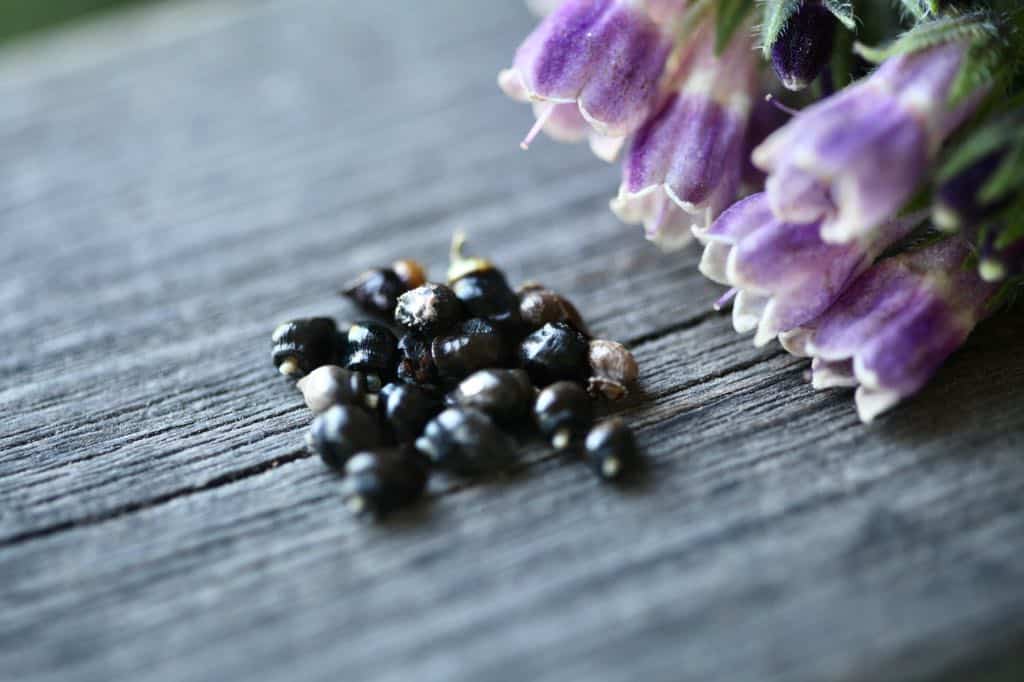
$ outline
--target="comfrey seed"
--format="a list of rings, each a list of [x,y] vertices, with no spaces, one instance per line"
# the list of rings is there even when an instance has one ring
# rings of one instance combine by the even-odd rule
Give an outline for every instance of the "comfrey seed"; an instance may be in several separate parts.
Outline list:
[[[502,432],[484,412],[470,408],[449,408],[440,414],[426,426],[423,435],[415,441],[416,448],[430,459],[437,467],[462,475],[480,475],[507,469],[514,461],[514,443],[510,437]]]
[[[442,284],[428,283],[406,292],[399,297],[394,314],[395,321],[398,325],[428,337],[432,337],[453,327],[466,316],[462,303],[450,288]]]
[[[588,389],[593,396],[601,395],[610,400],[618,400],[628,395],[628,387],[636,381],[638,374],[638,366],[631,352],[621,344],[606,340],[591,340],[588,355],[592,375],[588,381]]]
[[[381,444],[382,437],[376,419],[363,408],[350,405],[334,405],[314,419],[306,436],[307,446],[314,452],[320,455],[324,462],[333,469],[342,470],[348,458],[357,452],[374,448]]]
[[[386,326],[371,322],[360,322],[352,325],[347,336],[348,344],[348,359],[346,365],[347,369],[363,372],[369,375],[375,375],[385,380],[391,377],[395,368],[397,356],[397,339]]]
[[[342,499],[347,509],[357,516],[364,517],[380,518],[397,509],[410,504],[420,498],[425,490],[429,472],[429,463],[417,452],[408,447],[394,450],[376,450],[357,453],[347,460],[341,489]]]
[[[457,235],[453,240],[451,262],[448,275],[449,284],[457,297],[463,304],[470,317],[484,318],[504,329],[511,330],[517,329],[519,325],[519,299],[508,283],[505,275],[488,260],[474,257],[466,257],[462,253],[465,238],[461,235]]]
[[[588,433],[584,445],[584,450],[588,463],[596,474],[603,480],[614,480],[633,467],[638,457],[633,431],[619,418],[612,418],[597,425]]]
[[[471,319],[461,324],[449,335],[437,337],[432,343],[432,356],[440,379],[450,385],[461,380],[477,370],[504,365],[507,361],[507,345],[505,337],[499,329],[489,321],[480,319]]]
[[[587,393],[579,384],[562,380],[550,385],[538,394],[534,407],[534,412],[538,427],[557,450],[565,449],[575,440],[582,437],[591,426],[593,419],[593,405]]]
[[[351,371],[334,365],[325,365],[316,369],[298,381],[297,386],[302,393],[306,405],[316,414],[322,413],[335,404],[365,405],[371,398],[368,387],[366,377],[363,373]]]
[[[336,323],[333,319],[325,317],[295,319],[280,325],[272,332],[272,361],[281,374],[290,377],[299,377],[312,371],[318,367],[333,362],[337,356],[339,343]]]
[[[383,387],[380,393],[380,408],[386,424],[395,440],[400,443],[410,443],[420,436],[427,423],[444,409],[444,403],[440,394],[432,389],[412,384],[391,383]]]
[[[527,371],[534,383],[539,386],[545,386],[557,381],[565,380],[583,383],[587,380],[590,370],[588,357],[589,347],[587,340],[581,333],[564,323],[548,323],[525,338],[520,345],[518,353],[518,365]]]
[[[415,333],[411,332],[405,334],[399,339],[398,346],[399,359],[396,371],[397,378],[405,383],[426,384],[434,384],[437,379],[437,369],[431,351],[431,342]]]
[[[514,424],[528,415],[534,400],[534,389],[527,374],[523,370],[485,369],[474,373],[462,381],[450,396],[459,406],[478,409],[486,413],[497,422],[504,424]]]
[[[398,297],[409,288],[406,284],[392,269],[376,268],[365,272],[343,289],[342,294],[350,299],[363,310],[375,316],[387,319],[392,317]]]
[[[535,282],[527,282],[518,289],[520,317],[525,328],[530,331],[538,329],[549,323],[563,322],[585,335],[589,335],[588,329],[575,306],[567,299]]]

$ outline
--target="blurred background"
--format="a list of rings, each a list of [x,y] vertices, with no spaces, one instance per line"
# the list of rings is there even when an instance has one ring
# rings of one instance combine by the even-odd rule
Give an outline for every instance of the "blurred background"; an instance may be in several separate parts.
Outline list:
[[[0,45],[36,31],[85,17],[127,6],[150,3],[157,0],[0,0]]]

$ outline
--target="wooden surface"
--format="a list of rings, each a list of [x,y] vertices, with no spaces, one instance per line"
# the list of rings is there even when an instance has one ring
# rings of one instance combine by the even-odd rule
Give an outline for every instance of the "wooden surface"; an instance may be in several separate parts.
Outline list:
[[[1020,679],[1024,641],[1024,314],[1014,312],[986,322],[922,395],[869,428],[858,424],[848,392],[813,393],[804,380],[805,363],[773,348],[757,350],[708,307],[719,291],[695,273],[696,252],[662,256],[608,213],[617,173],[576,148],[541,142],[527,155],[515,146],[531,117],[499,94],[493,80],[532,21],[516,0],[235,1],[164,4],[0,52],[0,342],[0,679],[7,680],[795,680]],[[300,449],[307,411],[268,364],[268,335],[277,321],[305,313],[352,314],[332,292],[365,266],[418,255],[440,272],[450,231],[469,229],[475,249],[497,257],[515,279],[539,278],[573,296],[599,334],[632,343],[642,368],[643,396],[626,406],[650,463],[641,482],[621,491],[599,485],[584,467],[534,447],[511,480],[460,484],[435,480],[428,502],[377,528],[354,522],[339,503],[338,480]]]

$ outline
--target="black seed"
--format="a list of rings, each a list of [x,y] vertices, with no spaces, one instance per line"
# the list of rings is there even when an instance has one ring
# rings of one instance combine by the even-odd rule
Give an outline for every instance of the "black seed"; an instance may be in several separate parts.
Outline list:
[[[338,341],[336,321],[326,317],[315,317],[292,320],[276,327],[272,335],[272,361],[283,375],[297,377],[308,373],[320,366],[334,362],[337,352]]]
[[[588,358],[588,343],[583,334],[564,323],[548,323],[525,338],[520,345],[518,355],[519,365],[528,372],[533,382],[538,386],[545,386],[554,382],[563,380],[585,382],[590,372]]]
[[[408,383],[423,384],[433,384],[437,379],[437,371],[431,351],[431,343],[418,335],[410,332],[402,336],[398,343],[399,360],[396,372],[398,379]]]
[[[307,445],[322,458],[327,465],[338,470],[342,470],[348,458],[357,452],[377,447],[381,442],[381,432],[376,420],[364,409],[350,405],[334,405],[314,419],[307,434]]]
[[[489,321],[478,319],[464,321],[452,334],[435,338],[431,346],[431,353],[440,379],[450,384],[461,380],[477,370],[499,366],[507,363],[507,344],[501,332]]]
[[[586,437],[584,448],[588,463],[597,475],[605,480],[615,479],[630,469],[638,458],[634,435],[631,429],[620,418],[612,418],[594,427]]]
[[[392,383],[383,387],[380,394],[380,407],[382,414],[396,441],[400,443],[410,443],[422,434],[424,428],[428,422],[444,409],[444,403],[439,393],[428,388],[412,384],[398,384]]]
[[[333,405],[342,404],[365,405],[369,392],[366,377],[363,373],[349,370],[333,365],[323,365],[298,381],[297,386],[302,393],[307,406],[315,413],[319,414]]]
[[[520,310],[520,317],[525,328],[529,331],[537,330],[547,323],[564,322],[585,335],[589,336],[589,332],[577,309],[569,300],[537,283],[529,282],[520,287],[518,291]]]
[[[588,382],[588,389],[593,396],[601,395],[610,400],[615,400],[625,397],[628,393],[628,387],[636,381],[638,374],[638,366],[631,352],[620,343],[604,340],[591,340],[589,346],[589,362],[591,370],[591,376]]]
[[[424,493],[429,473],[429,463],[413,448],[401,448],[393,450],[366,451],[358,453],[349,458],[345,466],[345,477],[341,487],[342,498],[347,508],[358,516],[381,517],[396,509],[414,502]]]
[[[354,323],[348,332],[348,360],[345,366],[349,369],[375,375],[387,380],[393,375],[397,356],[397,339],[387,327],[373,322]]]
[[[376,268],[365,272],[345,288],[342,293],[362,309],[371,314],[390,320],[393,315],[398,297],[409,288],[396,272],[390,269]]]
[[[534,406],[534,412],[538,427],[556,449],[564,449],[571,443],[584,435],[591,426],[593,419],[593,408],[589,395],[580,385],[572,382],[563,381],[552,384],[540,392]]]
[[[452,394],[452,400],[463,407],[479,409],[501,424],[512,424],[522,419],[528,415],[534,399],[534,389],[527,374],[523,370],[487,369],[475,372],[461,382]]]
[[[461,475],[472,475],[483,474],[508,468],[514,460],[514,444],[509,436],[501,432],[491,419],[481,411],[469,408],[448,408],[427,424],[422,436],[416,440],[416,448],[439,467]]]
[[[451,328],[465,317],[463,306],[452,290],[443,284],[429,283],[406,292],[399,297],[394,316],[395,322],[404,327],[428,337],[432,337]]]
[[[471,317],[487,319],[505,329],[515,329],[520,325],[518,297],[509,285],[503,273],[495,267],[467,273],[451,283],[452,290],[465,307]]]

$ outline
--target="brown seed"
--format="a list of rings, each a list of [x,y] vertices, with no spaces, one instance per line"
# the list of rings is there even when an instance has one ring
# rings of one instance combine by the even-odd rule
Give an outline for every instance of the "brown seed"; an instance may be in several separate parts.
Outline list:
[[[601,395],[610,400],[618,400],[628,395],[628,386],[636,381],[638,374],[638,366],[631,352],[618,342],[604,340],[592,340],[589,345],[589,358],[592,374],[588,383],[588,390],[593,396]]]
[[[414,289],[425,284],[427,279],[425,269],[418,261],[411,259],[403,259],[395,261],[392,265],[392,268],[401,281],[406,285],[407,289]]]
[[[520,286],[517,292],[520,300],[520,316],[527,327],[531,329],[538,329],[547,323],[564,322],[581,332],[589,335],[586,325],[575,306],[567,299],[553,291],[536,282],[528,282]]]

